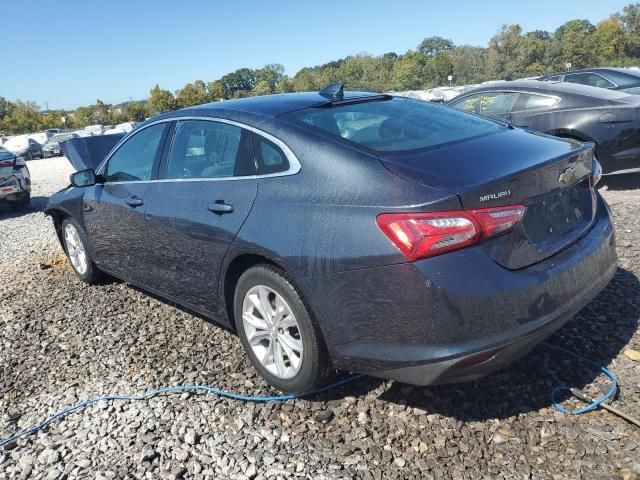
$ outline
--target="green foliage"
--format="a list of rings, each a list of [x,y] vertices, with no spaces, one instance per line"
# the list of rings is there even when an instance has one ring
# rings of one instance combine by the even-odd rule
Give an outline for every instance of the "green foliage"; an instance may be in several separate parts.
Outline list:
[[[175,99],[177,107],[182,108],[188,107],[205,103],[207,103],[209,98],[206,85],[202,80],[197,80],[193,83],[186,84],[182,89],[176,90]]]
[[[145,120],[147,113],[145,106],[142,102],[131,102],[126,105],[124,115],[126,120],[133,122],[140,122]]]
[[[157,83],[151,90],[148,103],[149,111],[152,115],[162,113],[173,110],[177,108],[177,103],[172,93],[168,90],[161,89]]]
[[[67,127],[78,128],[97,123],[110,124],[125,121],[142,121],[148,116],[198,104],[248,96],[291,92],[316,91],[331,82],[342,81],[349,90],[382,91],[418,89],[448,85],[448,75],[453,75],[453,83],[457,85],[470,84],[495,79],[511,79],[534,76],[565,69],[565,63],[571,63],[573,69],[594,66],[630,66],[640,64],[640,3],[632,3],[595,26],[585,19],[570,20],[552,32],[537,30],[525,33],[520,25],[503,25],[490,40],[486,48],[466,45],[455,46],[452,40],[435,36],[425,37],[415,49],[401,54],[390,52],[377,56],[361,53],[312,67],[304,67],[292,77],[286,76],[282,65],[275,63],[257,69],[241,68],[212,81],[197,80],[184,86],[173,93],[156,85],[151,89],[148,102],[131,102],[114,107],[97,100],[95,105],[78,107],[73,113],[61,111],[43,113],[34,102],[10,102],[0,96],[0,133],[23,133],[61,126],[61,116],[67,117]]]
[[[430,58],[435,56],[443,52],[451,50],[455,48],[453,41],[449,39],[446,39],[436,36],[425,38],[418,46],[417,50],[426,57]]]

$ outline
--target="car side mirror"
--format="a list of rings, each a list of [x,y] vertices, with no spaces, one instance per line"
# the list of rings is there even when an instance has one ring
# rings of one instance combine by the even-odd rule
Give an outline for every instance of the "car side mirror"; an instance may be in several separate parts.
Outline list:
[[[76,187],[86,187],[95,185],[97,182],[95,171],[92,169],[85,169],[71,174],[70,179],[72,185]]]

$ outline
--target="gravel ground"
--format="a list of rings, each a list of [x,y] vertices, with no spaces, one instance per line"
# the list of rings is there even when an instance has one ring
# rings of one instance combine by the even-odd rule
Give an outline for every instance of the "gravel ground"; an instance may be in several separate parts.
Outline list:
[[[542,345],[511,368],[475,383],[423,388],[366,378],[316,397],[284,403],[251,404],[220,398],[212,394],[188,394],[160,397],[144,402],[106,402],[94,405],[0,451],[0,478],[294,478],[571,478],[640,478],[640,430],[602,410],[575,417],[559,414],[550,406],[549,393],[554,385],[568,383],[595,393],[608,385],[593,368]],[[66,264],[49,219],[39,212],[49,195],[66,184],[71,169],[64,158],[29,162],[35,189],[32,210],[24,212],[0,211],[0,439],[80,400],[108,393],[140,393],[160,386],[200,383],[249,394],[274,394],[253,371],[236,337],[204,320],[115,280],[92,288],[79,282]],[[611,206],[617,227],[620,269],[609,287],[549,341],[609,366],[618,376],[622,386],[614,405],[640,417],[640,364],[623,353],[640,347],[638,324],[640,313],[640,176],[606,178],[602,191]],[[570,407],[581,406],[576,400],[568,400]]]

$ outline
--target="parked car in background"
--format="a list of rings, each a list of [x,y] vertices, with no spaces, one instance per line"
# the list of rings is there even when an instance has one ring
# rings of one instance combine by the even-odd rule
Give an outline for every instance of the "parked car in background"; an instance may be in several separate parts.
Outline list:
[[[0,147],[0,200],[8,203],[13,207],[19,207],[28,205],[31,199],[31,187],[30,174],[26,164],[25,160],[17,158],[12,152]]]
[[[43,146],[42,151],[43,158],[63,155],[60,146],[60,142],[74,138],[78,138],[78,135],[72,132],[67,133],[63,133],[55,135],[48,140]]]
[[[42,146],[43,145],[54,135],[48,131],[43,131],[45,132],[39,132],[25,135],[29,138],[35,140],[38,144]]]
[[[37,157],[42,158],[42,148],[41,144],[25,135],[22,135],[11,138],[2,146],[16,155],[20,159],[31,160]]]
[[[605,287],[616,271],[614,231],[606,204],[594,187],[600,176],[592,145],[512,128],[500,122],[417,100],[370,93],[343,93],[339,84],[319,92],[264,96],[214,103],[158,115],[124,137],[107,156],[72,163],[96,166],[72,174],[72,186],[50,197],[45,212],[51,216],[58,236],[78,279],[96,282],[105,271],[235,329],[252,364],[267,381],[281,390],[304,394],[324,384],[336,368],[422,385],[474,379],[512,363],[565,323]],[[76,149],[81,156],[90,150]]]
[[[594,87],[558,82],[541,82],[534,79],[487,84],[468,91],[447,104],[455,108],[483,115],[521,127],[560,137],[596,143],[595,151],[605,173],[635,168],[640,168],[640,96]]]
[[[45,132],[51,135],[55,135],[61,133],[62,133],[62,129],[56,128],[52,128],[50,129],[46,129]]]
[[[592,68],[547,75],[538,78],[537,80],[548,81],[556,81],[574,83],[596,87],[622,91],[627,93],[636,94],[640,94],[640,70],[635,69],[617,68]]]
[[[126,122],[115,125],[113,128],[105,129],[103,134],[107,135],[111,134],[115,134],[128,133],[133,130],[136,126],[138,122]]]

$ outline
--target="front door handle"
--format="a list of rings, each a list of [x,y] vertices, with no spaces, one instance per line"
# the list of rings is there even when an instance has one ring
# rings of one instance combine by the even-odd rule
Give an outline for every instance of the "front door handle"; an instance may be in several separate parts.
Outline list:
[[[145,203],[144,202],[143,200],[135,196],[133,196],[124,201],[129,205],[134,208],[141,206]]]
[[[219,215],[225,214],[232,213],[234,210],[233,206],[224,202],[224,200],[216,200],[214,203],[209,205],[207,209],[212,212]]]

